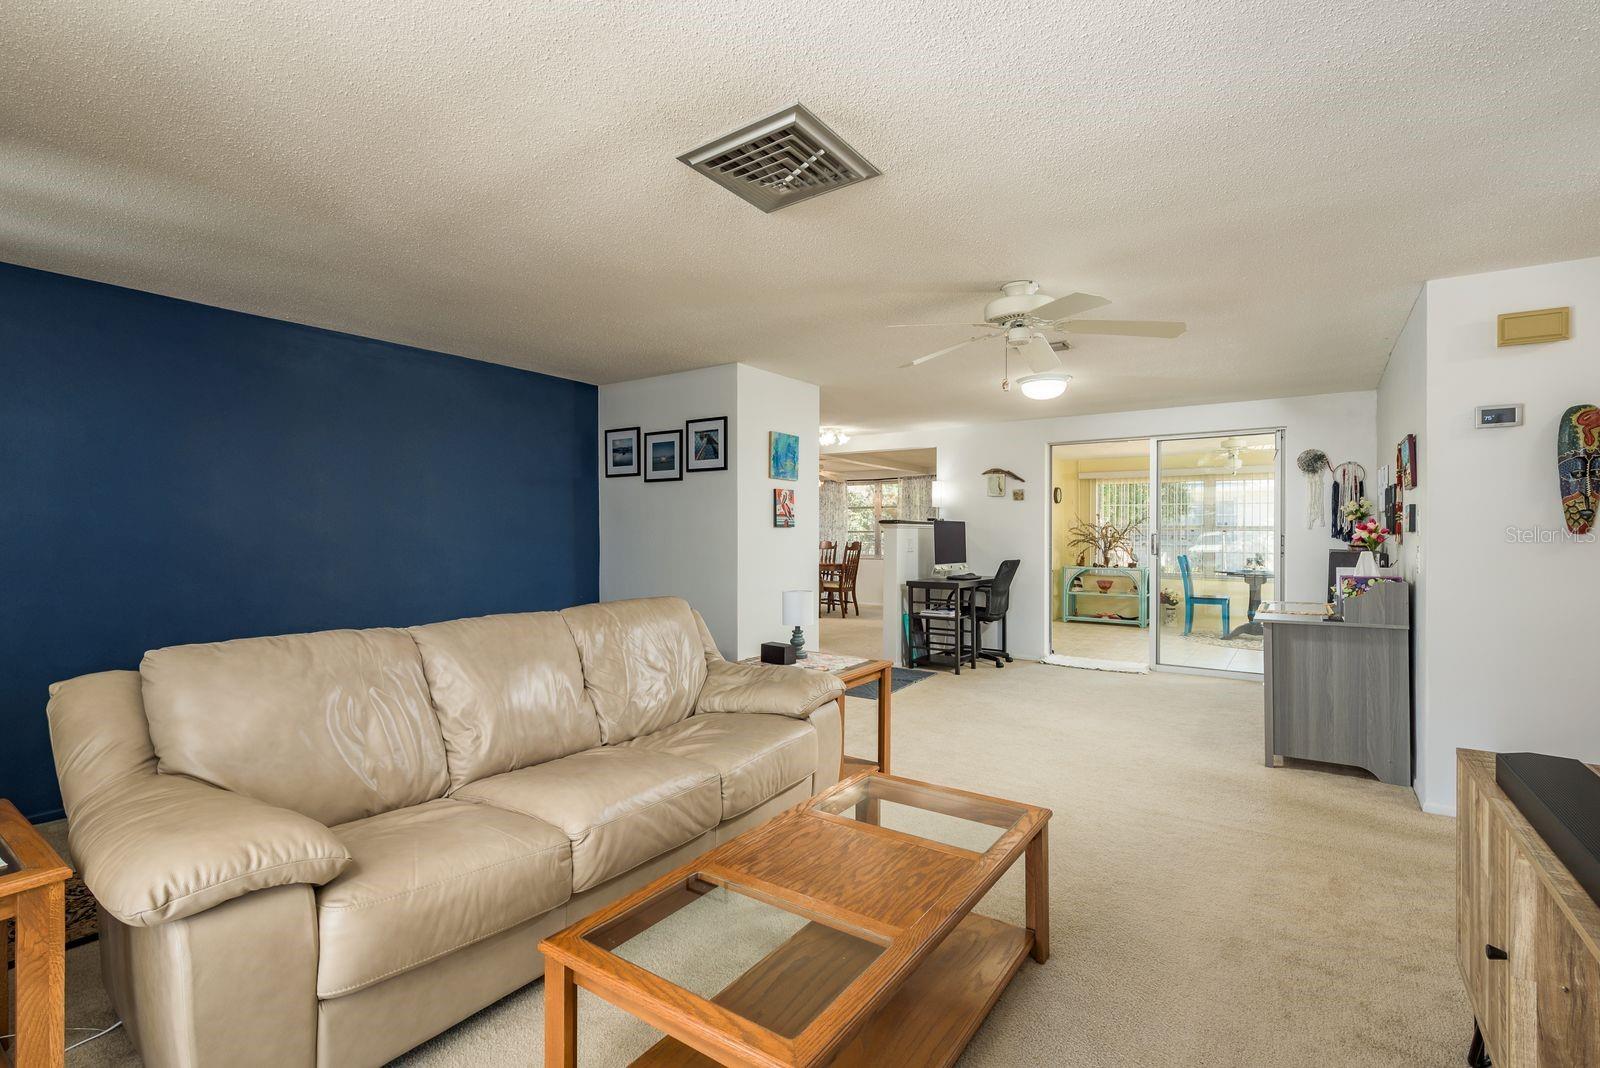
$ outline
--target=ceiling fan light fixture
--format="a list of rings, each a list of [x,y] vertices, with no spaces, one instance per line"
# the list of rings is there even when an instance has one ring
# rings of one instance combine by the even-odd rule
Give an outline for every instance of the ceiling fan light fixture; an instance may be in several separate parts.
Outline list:
[[[1037,400],[1051,400],[1063,395],[1072,376],[1061,372],[1047,372],[1028,375],[1017,380],[1017,384],[1027,398]]]
[[[819,434],[819,444],[824,447],[830,447],[847,444],[850,438],[842,429],[831,427],[823,427]]]

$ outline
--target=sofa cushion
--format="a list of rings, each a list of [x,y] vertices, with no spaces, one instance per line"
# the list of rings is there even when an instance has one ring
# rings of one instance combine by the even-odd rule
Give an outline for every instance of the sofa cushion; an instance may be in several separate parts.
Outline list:
[[[472,783],[456,791],[454,796],[537,818],[562,830],[571,841],[574,892],[584,890],[622,873],[716,826],[721,816],[721,789],[718,771],[705,764],[639,748],[602,747]]]
[[[317,891],[319,939],[318,993],[323,999],[349,993],[516,926],[563,904],[571,895],[571,848],[566,835],[548,824],[508,811],[445,798],[333,828],[352,856],[348,869]]]
[[[409,628],[419,650],[443,735],[452,787],[591,748],[601,744],[599,721],[585,688],[582,664],[568,626],[558,612],[487,616]]]
[[[562,611],[582,659],[585,684],[598,714],[604,743],[613,745],[679,722],[689,715],[706,677],[706,654],[692,610],[683,599],[665,597],[608,602],[566,609]]]
[[[817,733],[808,722],[781,715],[742,713],[699,714],[663,730],[631,740],[625,746],[673,755],[716,768],[721,780],[722,820],[729,819],[744,813],[814,774],[818,760]]]
[[[333,631],[172,647],[146,653],[141,666],[142,694],[151,737],[161,772],[187,775],[310,817],[329,826],[442,797],[449,783],[444,748],[415,641],[403,629]]]

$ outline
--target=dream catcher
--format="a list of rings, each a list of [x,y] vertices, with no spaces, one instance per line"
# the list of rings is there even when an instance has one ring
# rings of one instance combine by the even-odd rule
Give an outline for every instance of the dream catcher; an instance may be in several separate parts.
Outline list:
[[[1309,448],[1298,455],[1296,462],[1298,468],[1305,476],[1307,483],[1306,524],[1308,529],[1314,529],[1324,521],[1323,506],[1324,495],[1323,474],[1331,469],[1327,455],[1323,451]]]

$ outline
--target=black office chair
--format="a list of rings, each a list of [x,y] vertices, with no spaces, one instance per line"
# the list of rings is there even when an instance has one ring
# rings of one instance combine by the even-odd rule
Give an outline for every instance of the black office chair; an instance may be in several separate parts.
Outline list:
[[[1020,565],[1020,560],[1004,560],[999,566],[993,579],[984,590],[986,595],[983,603],[975,607],[979,633],[973,637],[978,647],[977,656],[981,659],[990,660],[999,668],[1014,660],[1008,651],[1006,616],[1009,605],[1009,591],[1014,576]],[[983,625],[991,623],[998,625],[1000,634],[1000,647],[996,649],[985,648],[980,644]]]

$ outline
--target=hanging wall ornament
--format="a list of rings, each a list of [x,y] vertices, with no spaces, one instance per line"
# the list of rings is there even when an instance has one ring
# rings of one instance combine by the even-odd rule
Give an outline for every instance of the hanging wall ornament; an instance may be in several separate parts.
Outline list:
[[[1327,455],[1319,449],[1307,449],[1298,455],[1296,462],[1298,468],[1306,477],[1307,487],[1306,525],[1308,529],[1314,529],[1323,522],[1323,475],[1329,466]]]
[[[1571,534],[1587,534],[1593,529],[1597,507],[1600,503],[1600,408],[1588,404],[1571,406],[1562,416],[1558,424],[1558,475],[1564,517],[1567,528]]]

